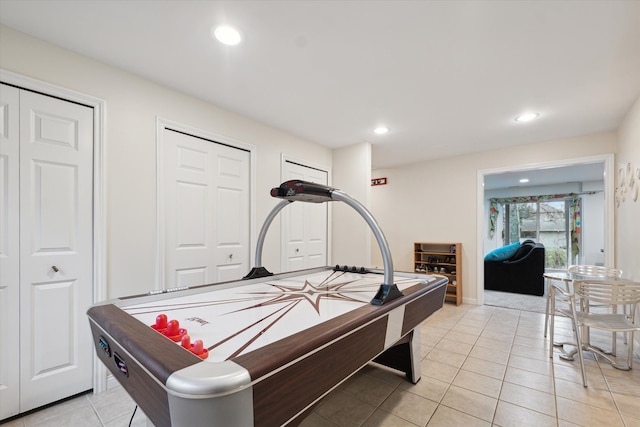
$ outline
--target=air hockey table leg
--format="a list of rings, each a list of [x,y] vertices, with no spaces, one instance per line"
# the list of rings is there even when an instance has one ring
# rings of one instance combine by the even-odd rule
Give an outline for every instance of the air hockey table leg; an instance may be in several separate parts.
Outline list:
[[[406,378],[415,385],[421,379],[420,362],[420,333],[418,329],[413,329],[396,343],[396,344],[388,349],[373,360],[374,362],[405,372]]]

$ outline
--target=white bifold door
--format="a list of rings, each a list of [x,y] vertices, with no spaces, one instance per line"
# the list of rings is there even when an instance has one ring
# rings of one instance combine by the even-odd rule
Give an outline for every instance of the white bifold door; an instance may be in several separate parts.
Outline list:
[[[86,312],[93,300],[93,108],[2,84],[0,91],[0,419],[33,409],[92,388],[92,347]]]
[[[293,271],[302,269],[327,266],[328,203],[312,203],[294,202],[282,210],[282,240],[283,244],[282,271]],[[297,179],[325,185],[328,185],[328,175],[326,171],[288,161],[284,165],[284,175],[286,180]]]
[[[163,132],[164,170],[163,184],[164,210],[164,275],[165,289],[240,279],[249,272],[250,204],[250,152],[186,133],[165,128]]]

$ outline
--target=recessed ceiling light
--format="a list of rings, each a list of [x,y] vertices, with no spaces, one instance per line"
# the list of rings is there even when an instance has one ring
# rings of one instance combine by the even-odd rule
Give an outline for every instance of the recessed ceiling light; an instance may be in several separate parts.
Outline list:
[[[242,37],[240,33],[234,28],[229,26],[223,25],[224,26],[212,27],[212,34],[217,40],[226,45],[234,46],[238,44],[242,41]]]
[[[389,130],[389,128],[384,126],[380,126],[374,129],[374,133],[378,134],[379,135],[386,134]]]
[[[539,117],[540,113],[526,113],[516,117],[514,120],[517,122],[527,122],[535,119]]]
[[[527,178],[522,178],[524,179],[520,179],[519,182],[522,183],[528,183],[529,181],[529,179]]]

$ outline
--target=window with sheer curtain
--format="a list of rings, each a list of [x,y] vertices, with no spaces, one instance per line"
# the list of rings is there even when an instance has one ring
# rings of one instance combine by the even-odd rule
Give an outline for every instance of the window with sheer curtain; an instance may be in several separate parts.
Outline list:
[[[504,204],[504,234],[503,239],[504,245],[516,242],[522,242],[529,239],[542,243],[545,247],[545,268],[566,268],[568,265],[570,241],[569,214],[570,203],[567,199],[540,202],[508,203]]]
[[[577,193],[503,198],[490,198],[490,213],[489,236],[493,237],[496,227],[496,222],[502,206],[504,212],[503,219],[504,225],[502,238],[504,245],[529,239],[542,243],[545,247],[546,268],[564,268],[573,263],[580,252],[581,244],[581,198]]]

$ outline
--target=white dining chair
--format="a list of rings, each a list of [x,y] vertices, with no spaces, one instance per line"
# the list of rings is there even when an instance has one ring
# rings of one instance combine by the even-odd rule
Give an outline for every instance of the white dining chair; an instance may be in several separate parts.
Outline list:
[[[619,269],[602,266],[588,265],[572,265],[567,268],[567,272],[579,275],[595,277],[621,277],[623,272]]]
[[[568,272],[584,276],[611,278],[620,278],[624,272],[620,269],[601,266],[587,265],[572,265],[568,267]],[[614,332],[612,336],[611,354],[615,355],[617,351],[617,344],[616,333]],[[623,305],[623,313],[627,314],[627,306]],[[625,332],[624,337],[624,344],[627,344],[627,335]],[[599,304],[591,304],[591,307],[597,307]]]
[[[550,321],[550,338],[553,343],[554,329],[554,320],[556,313],[571,319],[574,334],[575,344],[582,371],[583,385],[587,388],[587,381],[582,350],[590,351],[606,359],[617,369],[628,370],[632,369],[633,359],[633,336],[635,331],[640,331],[640,321],[635,317],[640,301],[640,282],[624,281],[620,280],[610,281],[593,281],[585,280],[573,282],[574,293],[567,291],[558,286],[554,286],[551,290],[551,305],[552,315]],[[588,329],[597,329],[612,332],[629,332],[627,361],[624,365],[619,363],[590,343]],[[591,313],[588,308],[595,303],[602,305],[631,305],[631,314],[605,313]],[[553,358],[553,346],[550,346],[549,357]],[[579,304],[581,310],[576,309]]]
[[[567,269],[568,273],[582,276],[586,276],[602,278],[620,278],[624,272],[620,269],[602,266],[590,265],[570,265]],[[545,320],[544,337],[547,336],[550,314],[550,286],[554,286],[552,280],[547,279],[546,299],[546,307]],[[616,350],[616,345],[615,332],[612,338],[612,353],[615,354]],[[568,280],[564,282],[566,292],[571,292],[571,284]],[[626,306],[623,310],[626,314]],[[626,343],[626,334],[625,336],[625,345]]]

